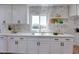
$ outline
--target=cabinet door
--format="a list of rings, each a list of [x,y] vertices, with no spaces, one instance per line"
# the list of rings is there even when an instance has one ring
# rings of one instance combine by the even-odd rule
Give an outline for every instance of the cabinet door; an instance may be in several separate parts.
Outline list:
[[[18,38],[16,37],[8,37],[8,52],[13,53],[18,53]]]
[[[10,22],[11,18],[11,5],[0,5],[0,24]]]
[[[26,18],[27,17],[26,14],[27,16],[26,9],[26,5],[12,5],[13,11],[13,23],[24,23],[22,24],[27,23]]]
[[[60,42],[62,43],[61,48],[62,51],[60,52],[63,54],[72,54],[73,52],[73,39],[71,38],[65,38],[62,40],[66,40],[64,42]]]
[[[18,47],[18,53],[28,53],[28,50],[27,52],[28,48],[27,41],[28,41],[26,37],[17,37],[19,38]]]
[[[0,36],[0,52],[7,52],[7,38],[2,36]]]
[[[79,4],[77,4],[77,15],[79,15]]]
[[[52,38],[51,41],[51,53],[54,54],[60,54],[61,52],[60,41],[59,40],[61,39],[57,38]]]
[[[76,7],[76,5],[70,5],[69,8],[69,16],[71,17],[72,16],[76,16],[76,10],[77,12]]]
[[[53,6],[53,7],[49,9],[49,12],[51,17],[55,17],[57,14],[62,16],[63,17],[68,17],[68,7],[66,6]]]
[[[37,54],[38,52],[38,39],[33,37],[29,37],[28,40],[28,53],[31,54]]]
[[[39,54],[49,54],[50,52],[50,36],[49,38],[45,37],[41,37],[40,36],[38,45],[39,47]]]

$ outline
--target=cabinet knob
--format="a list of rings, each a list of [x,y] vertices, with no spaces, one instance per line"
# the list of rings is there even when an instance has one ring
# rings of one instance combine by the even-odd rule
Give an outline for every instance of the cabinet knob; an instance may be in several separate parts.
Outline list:
[[[3,23],[6,23],[4,19]]]
[[[19,19],[17,22],[20,23],[21,23]]]

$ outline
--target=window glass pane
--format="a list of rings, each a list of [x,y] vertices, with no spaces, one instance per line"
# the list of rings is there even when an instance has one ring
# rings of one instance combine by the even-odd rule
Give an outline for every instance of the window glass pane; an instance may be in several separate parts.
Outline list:
[[[46,16],[40,16],[40,25],[45,26],[46,26]]]
[[[39,16],[32,16],[32,25],[35,24],[39,24]]]
[[[39,23],[39,16],[32,16],[32,31],[35,32],[39,32],[40,28]]]
[[[46,29],[46,16],[40,16],[40,22],[41,28],[41,32],[44,32]]]

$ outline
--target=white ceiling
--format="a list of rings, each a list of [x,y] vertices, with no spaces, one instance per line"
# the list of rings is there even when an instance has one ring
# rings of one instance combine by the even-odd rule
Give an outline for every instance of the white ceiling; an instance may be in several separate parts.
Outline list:
[[[67,6],[71,4],[69,4],[29,4],[29,6]]]

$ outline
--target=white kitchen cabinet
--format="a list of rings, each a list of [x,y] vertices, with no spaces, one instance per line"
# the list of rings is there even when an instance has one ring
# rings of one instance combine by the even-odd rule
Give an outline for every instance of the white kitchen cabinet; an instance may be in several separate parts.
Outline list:
[[[12,5],[12,23],[17,24],[19,23],[24,24],[25,23],[26,25],[27,21],[27,12],[26,5]]]
[[[16,37],[8,37],[8,52],[13,53],[18,53],[18,38]]]
[[[28,41],[28,38],[26,37],[18,37],[19,41],[18,42],[18,53],[28,53],[28,43],[27,45]]]
[[[9,23],[11,19],[11,5],[0,5],[0,24]]]
[[[52,38],[51,41],[51,54],[60,54],[61,53],[60,44],[59,38]]]
[[[0,53],[4,53],[7,52],[7,38],[4,36],[0,36]]]
[[[28,53],[31,54],[37,54],[38,52],[38,44],[39,46],[38,38],[33,37],[29,37],[28,40]]]
[[[75,16],[76,16],[77,9],[76,8],[76,4],[72,4],[74,5],[70,5],[69,8],[69,15],[70,17]]]
[[[50,47],[49,49],[50,45],[50,39],[46,37],[30,37],[32,38],[28,39],[28,53],[33,54],[49,54],[50,52]]]
[[[73,39],[72,38],[63,38],[61,42],[61,52],[62,54],[72,54],[73,53]],[[64,40],[64,41],[63,41]],[[62,41],[63,41],[63,42]]]
[[[77,10],[76,10],[78,17],[79,15],[79,4],[75,5],[77,6]]]
[[[24,37],[8,37],[8,52],[15,53],[27,53],[28,52],[27,49],[27,39]]]
[[[49,14],[48,12],[49,16],[50,17],[56,17],[54,16],[61,15],[63,18],[67,18],[68,16],[68,6],[54,6],[49,8]]]
[[[54,54],[72,54],[73,52],[73,39],[71,38],[53,38],[51,42],[51,53]]]
[[[73,53],[73,38],[65,38],[61,37],[63,38],[55,37],[43,37],[45,36],[38,37],[40,36],[36,36],[28,37],[30,36],[26,37],[20,37],[22,36],[18,37],[12,36],[14,37],[8,37],[8,52],[15,53],[22,53],[35,54],[50,54],[48,53],[55,54],[69,54]]]
[[[49,54],[50,52],[50,40],[52,40],[48,37],[40,37],[39,40],[39,54]]]

